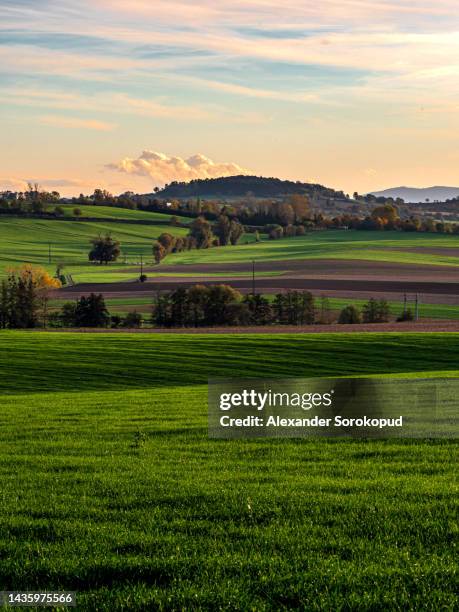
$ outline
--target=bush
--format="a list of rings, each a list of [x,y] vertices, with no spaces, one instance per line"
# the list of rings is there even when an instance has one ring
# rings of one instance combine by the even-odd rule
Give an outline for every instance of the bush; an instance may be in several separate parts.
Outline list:
[[[339,316],[338,323],[341,324],[360,324],[362,321],[361,314],[359,310],[355,305],[349,305],[343,308]]]
[[[147,275],[143,274],[142,273],[139,277],[139,281],[142,283],[146,282],[148,278]]]
[[[125,318],[123,322],[123,327],[128,328],[140,328],[142,324],[143,318],[141,314],[134,310],[134,311],[128,313]]]
[[[411,309],[407,309],[406,311],[402,313],[398,318],[397,316],[397,322],[413,321],[414,320],[414,316],[412,311]]]
[[[117,329],[116,328],[120,327],[120,326],[122,322],[122,318],[118,315],[112,315],[111,318],[111,328]]]

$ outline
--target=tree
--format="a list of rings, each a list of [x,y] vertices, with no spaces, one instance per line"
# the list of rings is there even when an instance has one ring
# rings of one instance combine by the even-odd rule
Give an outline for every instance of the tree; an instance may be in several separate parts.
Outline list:
[[[172,234],[165,232],[158,237],[158,241],[159,243],[163,248],[165,252],[164,256],[168,254],[173,250],[175,243],[176,239],[175,238]]]
[[[278,215],[279,223],[284,226],[291,224],[295,221],[295,212],[291,204],[287,203],[281,203],[278,208],[277,217]]]
[[[270,302],[262,296],[258,294],[251,294],[244,297],[243,303],[247,305],[251,324],[256,325],[269,325],[273,319],[273,311]]]
[[[229,244],[231,235],[231,221],[227,215],[221,214],[218,218],[213,230],[215,234],[219,239],[220,245],[225,246]]]
[[[64,327],[73,327],[77,324],[75,322],[76,320],[76,312],[77,302],[67,302],[62,305],[60,313],[60,321]]]
[[[235,246],[244,232],[244,228],[242,224],[236,219],[232,219],[230,223],[230,241],[231,245]]]
[[[294,222],[300,223],[307,219],[311,214],[311,204],[308,196],[300,194],[293,194],[288,198],[287,203],[292,207],[294,214]]]
[[[204,312],[205,324],[210,325],[223,325],[227,324],[226,317],[229,304],[240,301],[243,296],[236,290],[228,285],[221,284],[219,285],[213,285],[207,288],[207,298],[204,303]]]
[[[306,291],[302,292],[294,291],[288,291],[284,293],[277,294],[273,303],[273,307],[276,317],[277,322],[281,324],[296,325],[313,324],[315,320],[315,307],[313,295]]]
[[[57,217],[61,217],[65,215],[65,211],[63,207],[61,206],[56,206],[54,210],[54,215]]]
[[[156,240],[153,244],[152,250],[154,259],[156,264],[159,264],[164,257],[166,253],[166,252],[163,246],[157,241]]]
[[[83,296],[77,301],[75,311],[75,326],[80,327],[106,327],[110,321],[110,316],[106,307],[103,295],[91,293],[88,297]]]
[[[162,294],[158,292],[158,293],[153,300],[152,307],[152,323],[158,327],[168,327],[170,322],[170,308],[171,306],[170,293]]]
[[[27,264],[10,271],[7,279],[2,281],[0,296],[0,325],[4,328],[30,328],[37,327],[41,320],[46,326],[49,291],[58,288],[62,285],[59,280],[51,277],[45,269]]]
[[[319,321],[317,321],[321,324],[330,324],[332,318],[329,299],[325,296],[323,294],[320,298]]]
[[[114,240],[108,232],[104,237],[100,235],[92,240],[91,241],[93,247],[89,254],[89,261],[97,261],[101,264],[103,263],[107,264],[116,261],[121,253],[119,241]]]
[[[389,319],[390,310],[387,301],[383,299],[379,300],[372,298],[363,306],[363,321],[366,323],[378,323],[387,322]]]
[[[388,203],[377,207],[372,211],[371,215],[374,220],[378,218],[382,220],[384,225],[388,225],[389,228],[392,229],[396,226],[399,220],[399,212],[396,206]]]
[[[73,209],[73,215],[76,217],[80,217],[82,216],[82,212],[81,208],[77,207]]]
[[[339,324],[357,324],[361,323],[361,316],[360,312],[356,306],[352,305],[349,305],[341,310],[338,321]]]
[[[203,217],[198,217],[191,223],[189,236],[196,240],[196,248],[201,249],[210,247],[212,243],[214,237],[212,231],[210,223]]]

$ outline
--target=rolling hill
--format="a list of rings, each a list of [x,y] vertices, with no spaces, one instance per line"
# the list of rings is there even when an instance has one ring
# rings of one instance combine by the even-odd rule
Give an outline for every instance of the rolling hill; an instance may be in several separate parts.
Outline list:
[[[168,198],[213,197],[225,197],[230,198],[250,196],[264,198],[275,198],[293,194],[305,194],[311,197],[333,198],[340,199],[344,198],[343,192],[336,191],[318,184],[304,183],[284,180],[273,178],[240,175],[240,176],[223,177],[212,179],[197,179],[187,183],[183,182],[172,182],[157,194],[159,197]]]

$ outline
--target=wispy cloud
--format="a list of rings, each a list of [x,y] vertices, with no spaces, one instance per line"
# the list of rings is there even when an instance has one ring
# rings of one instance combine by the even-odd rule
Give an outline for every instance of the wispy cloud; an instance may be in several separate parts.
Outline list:
[[[160,149],[189,147],[220,152],[221,159],[238,158],[241,152],[259,171],[268,163],[268,172],[276,172],[279,165],[293,176],[306,170],[321,179],[318,157],[322,151],[326,173],[334,165],[336,181],[352,175],[352,155],[356,156],[354,175],[359,178],[366,166],[378,168],[379,176],[392,162],[395,177],[402,163],[411,168],[444,167],[434,159],[432,151],[442,151],[442,142],[450,142],[459,127],[457,104],[459,65],[459,16],[456,0],[323,0],[319,2],[264,0],[154,0],[0,0],[0,90],[11,121],[8,130],[39,123],[41,114],[55,130],[70,127],[89,129],[99,164],[107,158],[97,134],[104,124],[118,126],[131,151],[155,141]],[[150,174],[139,175],[141,156],[128,162],[119,175],[146,182]],[[409,163],[412,156],[424,156],[423,163]],[[445,155],[448,160],[458,160],[451,149]],[[114,154],[116,160],[125,153],[119,147]],[[370,148],[370,160],[359,159]]]
[[[179,105],[162,100],[140,98],[124,93],[108,90],[101,94],[96,93],[88,95],[84,95],[77,92],[69,93],[53,90],[20,89],[13,87],[0,87],[0,92],[4,97],[4,104],[13,106],[86,112],[108,113],[114,115],[128,115],[139,117],[177,121],[199,121],[203,122],[223,120],[229,123],[236,122],[242,122],[259,123],[268,121],[268,117],[256,112],[240,112],[236,109],[228,109],[215,105]]]
[[[86,129],[100,131],[111,131],[117,128],[115,124],[102,121],[87,119],[81,119],[73,117],[55,116],[43,116],[39,118],[40,124],[67,129]]]

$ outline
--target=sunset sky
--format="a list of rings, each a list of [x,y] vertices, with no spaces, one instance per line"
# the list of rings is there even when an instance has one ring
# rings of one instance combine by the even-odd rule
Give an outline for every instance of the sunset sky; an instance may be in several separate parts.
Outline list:
[[[320,183],[352,193],[398,186],[459,185],[459,13],[457,0],[276,0],[213,1],[145,0],[0,0],[0,67],[1,115],[0,188],[21,188],[28,179],[67,195],[87,193],[100,186],[117,193],[128,189],[143,192],[170,181],[245,172]]]

